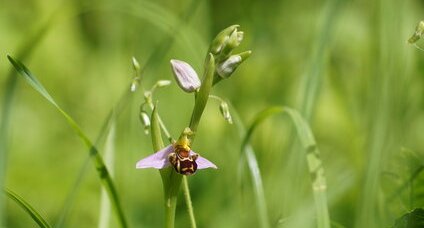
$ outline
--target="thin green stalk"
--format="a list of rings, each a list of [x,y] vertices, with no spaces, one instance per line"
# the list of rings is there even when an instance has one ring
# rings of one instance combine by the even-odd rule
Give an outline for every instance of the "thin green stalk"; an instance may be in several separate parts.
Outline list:
[[[213,55],[209,52],[205,65],[205,71],[201,86],[198,93],[196,95],[195,99],[195,103],[192,114],[189,126],[193,133],[197,132],[196,131],[205,107],[207,103],[212,86],[215,70],[215,61]],[[195,140],[194,139],[195,134],[193,134],[191,141]]]
[[[155,151],[157,151],[164,147],[160,133],[160,128],[163,132],[171,144],[174,140],[167,129],[156,110],[152,104],[149,106],[153,109],[152,118],[152,139],[154,139],[153,143]],[[190,193],[187,177],[183,175],[182,179],[183,183],[183,190],[191,226],[193,228],[197,228],[196,224],[195,219]],[[167,220],[175,218],[170,215],[173,211],[175,214],[175,206],[177,205],[172,205],[174,199],[171,200],[171,205],[165,204],[166,212],[166,216]],[[168,168],[168,170],[161,174],[163,178],[170,175],[170,172],[174,172]],[[166,224],[171,225],[169,220]],[[167,192],[164,196],[168,196]],[[154,125],[157,124],[158,126]]]
[[[190,221],[191,228],[195,228],[197,227],[195,219],[194,212],[193,208],[190,194],[189,190],[188,181],[186,176],[183,176],[183,188],[186,204]]]
[[[102,157],[99,153],[97,149],[84,133],[76,122],[59,106],[47,91],[32,73],[20,62],[9,56],[8,55],[8,59],[18,72],[28,83],[57,109],[63,116],[71,127],[76,132],[79,137],[89,149],[89,152],[92,159],[93,164],[97,171],[100,179],[113,203],[114,209],[120,223],[121,227],[127,227],[127,223],[125,219],[124,215],[115,186],[114,185],[112,179],[106,166],[105,165]]]
[[[241,158],[239,165],[239,175],[242,176],[242,166],[246,158],[247,164],[251,173],[252,184],[254,188],[254,195],[257,207],[257,211],[260,224],[261,227],[265,228],[270,227],[268,217],[268,213],[265,196],[263,184],[261,175],[258,163],[255,154],[254,150],[250,144],[246,144],[245,149],[243,153],[245,159]],[[233,105],[229,103],[232,111],[235,125],[236,126],[241,139],[243,141],[246,134],[246,130],[244,126],[238,113]],[[241,180],[241,177],[238,178]]]
[[[106,148],[104,154],[106,164],[109,168],[110,170],[111,176],[113,175],[114,165],[115,145],[116,131],[115,126],[115,122],[113,122],[106,140]],[[106,189],[105,190],[102,186],[101,190],[100,209],[99,223],[98,226],[100,228],[108,228],[110,223],[111,207],[111,203],[108,197]]]
[[[31,217],[40,227],[45,228],[50,228],[51,226],[47,221],[47,220],[42,217],[32,206],[21,197],[19,195],[8,189],[4,189],[4,191],[8,197],[14,201],[28,213]]]
[[[110,111],[108,115],[104,121],[102,126],[97,137],[94,145],[98,148],[100,147],[101,143],[105,138],[111,129],[115,121],[119,116],[128,104],[132,94],[126,89],[124,93],[119,100],[115,106]],[[71,190],[66,199],[61,211],[55,224],[55,227],[58,228],[63,227],[66,219],[72,206],[72,203],[75,199],[77,195],[77,191],[81,184],[85,174],[87,171],[91,156],[89,152],[89,154],[81,167],[76,179]]]
[[[174,228],[176,206],[179,189],[181,184],[182,176],[173,171],[171,167],[159,170],[162,178],[164,191],[165,205],[165,228]],[[158,151],[163,148],[164,148],[164,144],[161,135],[161,130],[159,122],[159,117],[157,111],[157,107],[155,107],[152,112],[151,121],[151,129],[152,143],[154,151]]]

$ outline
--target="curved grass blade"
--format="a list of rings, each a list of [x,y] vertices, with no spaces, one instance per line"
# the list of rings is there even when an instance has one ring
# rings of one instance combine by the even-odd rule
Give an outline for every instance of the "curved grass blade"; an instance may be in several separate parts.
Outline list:
[[[75,131],[79,137],[89,149],[90,156],[95,167],[98,173],[101,182],[107,191],[110,198],[112,202],[119,221],[122,227],[127,227],[127,225],[121,205],[114,185],[112,179],[106,166],[105,165],[102,157],[99,153],[97,149],[91,142],[78,125],[55,101],[47,91],[32,73],[20,62],[14,59],[8,55],[8,59],[22,77],[37,91],[46,99],[64,116],[68,123]]]
[[[69,212],[75,199],[78,190],[88,169],[89,164],[91,155],[89,154],[82,165],[75,181],[71,190],[68,194],[60,213],[59,214],[57,221],[54,225],[57,228],[61,228],[65,222]],[[115,112],[111,112],[107,117],[104,122],[99,134],[96,140],[94,145],[98,148],[101,141],[105,138],[111,127],[113,122],[114,122],[116,117],[114,116]],[[117,107],[121,107],[120,104],[122,103],[118,103]],[[127,96],[122,96],[125,97]]]
[[[17,86],[17,82],[16,71],[11,68],[8,74],[3,95],[3,104],[1,109],[0,132],[0,189],[3,189],[4,184],[4,180],[6,169],[6,165],[8,150],[8,132],[13,100]],[[25,59],[33,53],[33,51],[44,37],[48,30],[50,26],[52,20],[50,20],[46,23],[31,36],[28,37],[20,48],[19,47],[18,55],[20,59]],[[2,194],[0,197],[0,227],[5,226],[4,221],[4,198]]]
[[[5,188],[4,192],[5,192],[8,197],[14,201],[25,210],[38,225],[43,228],[50,228],[51,226],[34,208],[21,197],[17,194],[10,190]]]
[[[250,139],[254,131],[263,121],[276,114],[288,114],[294,125],[301,143],[306,153],[306,158],[309,171],[312,178],[312,187],[314,195],[316,215],[317,217],[317,228],[330,228],[330,219],[328,209],[326,193],[326,182],[324,174],[324,170],[317,146],[313,135],[308,125],[296,110],[286,107],[271,107],[257,114],[253,122],[250,126],[242,142],[241,152],[245,153],[253,181],[258,205],[261,223],[262,227],[266,227],[268,223],[266,216],[266,208],[265,197],[263,191],[263,187],[259,169],[255,155],[249,144]]]

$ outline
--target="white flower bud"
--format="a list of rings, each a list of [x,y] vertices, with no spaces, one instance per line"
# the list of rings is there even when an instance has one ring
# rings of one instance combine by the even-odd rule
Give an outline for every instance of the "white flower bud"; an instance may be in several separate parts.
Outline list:
[[[235,70],[241,62],[242,60],[242,58],[241,57],[237,55],[232,55],[234,56],[231,56],[217,67],[217,72],[221,77],[226,78],[230,76]]]
[[[171,63],[173,73],[177,82],[181,89],[188,93],[196,91],[200,88],[201,84],[197,74],[193,68],[187,63],[183,61],[174,59],[170,61]]]
[[[140,66],[138,62],[135,57],[132,57],[132,62],[133,68],[135,71],[139,71],[140,70]]]
[[[233,123],[231,114],[230,114],[228,105],[227,103],[223,101],[223,103],[222,101],[219,108],[222,115],[226,121],[230,124],[232,124]]]
[[[149,133],[149,129],[151,125],[149,116],[148,115],[145,111],[141,111],[139,117],[142,124],[144,128],[144,133],[147,135]]]
[[[158,80],[156,84],[158,88],[163,87],[170,85],[171,83],[171,81],[169,80],[159,80],[159,82]]]
[[[228,78],[237,68],[243,61],[250,57],[251,53],[251,51],[247,51],[236,55],[232,55],[229,57],[224,61],[217,66],[216,70],[219,76],[220,76],[223,78]]]

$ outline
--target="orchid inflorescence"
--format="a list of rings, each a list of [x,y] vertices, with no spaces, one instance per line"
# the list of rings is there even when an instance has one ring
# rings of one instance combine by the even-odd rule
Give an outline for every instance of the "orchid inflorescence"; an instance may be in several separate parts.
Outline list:
[[[185,92],[195,94],[195,102],[189,127],[185,128],[178,140],[159,150],[155,153],[137,162],[136,168],[149,168],[164,169],[172,165],[177,173],[185,175],[190,175],[195,173],[197,169],[213,168],[217,169],[216,165],[191,150],[191,143],[207,101],[209,97],[217,98],[217,96],[210,95],[210,90],[214,85],[222,80],[230,77],[241,63],[251,55],[251,51],[247,51],[237,54],[232,53],[235,48],[238,47],[243,39],[244,33],[238,30],[239,25],[233,25],[220,32],[213,41],[210,47],[205,63],[205,72],[202,82],[200,81],[197,73],[188,63],[181,60],[173,59],[170,61],[173,74],[179,87]],[[165,81],[161,80],[154,85],[151,90],[144,92],[145,103],[141,105],[140,118],[145,128],[145,132],[148,133],[148,129],[151,125],[150,120],[145,109],[145,105],[150,106],[153,110],[152,93],[158,87],[162,87],[170,84]],[[224,118],[231,124],[232,120],[227,103],[218,97],[220,101],[220,111]],[[135,71],[139,70],[139,63],[133,58],[133,64]],[[138,76],[135,76],[137,82],[139,82]],[[167,131],[164,127],[162,122],[162,129]],[[131,89],[133,92],[133,85]]]

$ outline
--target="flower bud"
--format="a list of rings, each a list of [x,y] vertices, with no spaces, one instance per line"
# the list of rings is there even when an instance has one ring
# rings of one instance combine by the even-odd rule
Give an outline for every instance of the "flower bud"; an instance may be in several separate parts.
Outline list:
[[[225,29],[220,32],[215,38],[212,42],[210,48],[210,52],[214,55],[216,55],[220,53],[230,37],[230,35],[240,26],[238,25],[232,25]]]
[[[241,31],[237,31],[237,27],[231,34],[224,44],[220,53],[221,58],[227,58],[236,47],[238,47],[243,39],[244,33]]]
[[[233,123],[231,113],[230,115],[228,104],[226,102],[222,101],[219,108],[222,115],[226,121],[230,124],[232,124]]]
[[[408,40],[409,43],[412,44],[416,42],[420,39],[424,32],[424,21],[420,21],[416,27],[416,29],[414,33]]]
[[[139,77],[135,77],[132,82],[130,87],[130,91],[133,92],[135,92],[138,88],[140,84],[140,79]]]
[[[138,72],[140,70],[140,66],[138,61],[137,61],[135,57],[132,57],[132,65],[134,70]]]
[[[135,72],[135,77],[134,77],[130,87],[130,91],[133,92],[135,92],[138,88],[140,84],[140,80],[141,82],[139,75],[138,75],[140,70],[140,66],[138,62],[135,57],[132,57],[132,63],[133,69]]]
[[[180,88],[186,92],[190,93],[196,91],[200,88],[201,84],[197,74],[193,68],[187,63],[183,61],[173,59],[173,60],[169,61],[171,62],[172,70],[178,85],[180,86]]]
[[[230,57],[223,62],[219,64],[216,70],[218,74],[219,75],[223,78],[227,78],[236,70],[239,65],[251,55],[251,51],[248,51],[235,55],[230,56]]]
[[[159,87],[165,87],[171,84],[171,81],[169,80],[160,80],[156,82],[157,87],[161,88]]]
[[[141,110],[139,117],[142,124],[144,128],[144,133],[147,135],[149,133],[149,129],[151,125],[149,116],[148,115],[144,110]]]

